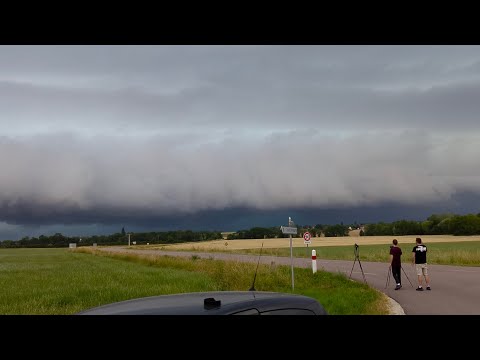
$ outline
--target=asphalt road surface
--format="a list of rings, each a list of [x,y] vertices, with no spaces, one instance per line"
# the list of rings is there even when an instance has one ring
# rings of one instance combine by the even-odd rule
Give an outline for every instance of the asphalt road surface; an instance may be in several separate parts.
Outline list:
[[[430,279],[431,291],[416,291],[417,283],[417,277],[411,262],[403,264],[402,279],[402,289],[394,291],[395,282],[390,273],[389,287],[386,287],[389,270],[389,263],[367,262],[361,261],[360,255],[360,263],[352,257],[352,261],[334,260],[325,260],[317,258],[317,268],[330,272],[341,272],[355,280],[362,282],[366,280],[367,284],[383,292],[400,304],[406,315],[480,315],[480,267],[467,267],[440,265],[428,265]],[[201,258],[211,258],[221,260],[232,260],[246,262],[258,262],[258,256],[252,255],[174,251],[148,250],[131,250],[121,247],[98,247],[99,250],[114,252],[131,252],[140,254],[188,257],[195,255]],[[259,263],[268,264],[274,263],[282,265],[290,265],[290,257],[278,257],[267,255],[262,255]],[[304,258],[293,258],[294,267],[312,268],[312,260]],[[425,290],[425,281],[423,285]]]

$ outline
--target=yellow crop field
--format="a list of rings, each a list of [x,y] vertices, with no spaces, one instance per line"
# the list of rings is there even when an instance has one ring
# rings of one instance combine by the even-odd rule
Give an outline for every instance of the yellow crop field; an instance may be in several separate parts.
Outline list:
[[[165,245],[153,245],[149,248],[162,248],[166,250],[192,249],[193,247],[197,250],[232,250],[261,248],[262,244],[264,248],[276,248],[289,247],[290,243],[289,238],[275,238],[271,239],[255,239],[233,240],[221,240]],[[356,244],[361,245],[386,244],[390,244],[395,237],[401,246],[402,243],[414,243],[417,236],[408,235],[410,236],[357,236],[335,237],[320,237],[312,238],[309,246],[313,247],[330,246],[348,246]],[[463,236],[441,235],[425,235],[420,237],[425,244],[437,242],[451,242],[474,241],[480,241],[480,236]],[[303,238],[293,238],[292,243],[293,247],[305,247]]]

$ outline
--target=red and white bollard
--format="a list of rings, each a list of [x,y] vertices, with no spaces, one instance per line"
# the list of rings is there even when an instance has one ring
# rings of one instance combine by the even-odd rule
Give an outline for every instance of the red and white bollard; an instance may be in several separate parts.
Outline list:
[[[316,250],[312,250],[312,267],[313,273],[316,273],[317,271],[316,254]]]

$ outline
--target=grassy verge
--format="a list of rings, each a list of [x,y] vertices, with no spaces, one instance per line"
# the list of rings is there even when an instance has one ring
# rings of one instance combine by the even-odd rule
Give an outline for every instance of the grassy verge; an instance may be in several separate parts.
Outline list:
[[[194,257],[183,259],[166,256],[142,256],[130,254],[108,254],[89,248],[81,248],[74,251],[63,249],[1,249],[0,255],[0,314],[72,314],[85,309],[104,304],[140,297],[176,293],[221,290],[247,290],[251,285],[256,265],[251,263],[227,262]],[[295,293],[302,294],[316,298],[330,314],[386,314],[388,310],[384,295],[362,283],[351,281],[343,274],[336,274],[320,271],[313,275],[310,269],[295,269]],[[263,291],[291,292],[289,266],[267,265],[259,265],[255,289]]]

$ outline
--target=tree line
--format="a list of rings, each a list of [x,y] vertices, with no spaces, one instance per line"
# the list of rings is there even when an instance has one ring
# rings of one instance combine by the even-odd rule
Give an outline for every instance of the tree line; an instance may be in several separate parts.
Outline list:
[[[307,231],[314,237],[324,236],[329,237],[339,237],[348,236],[350,229],[360,229],[360,236],[371,236],[434,235],[454,235],[459,236],[480,235],[480,213],[476,215],[433,214],[424,221],[401,220],[390,223],[381,222],[361,225],[357,223],[346,225],[342,223],[333,225],[317,224],[313,226],[307,225],[297,225],[297,237],[301,237]],[[97,235],[86,237],[70,237],[57,233],[51,236],[40,235],[39,237],[25,237],[20,240],[5,240],[0,242],[0,247],[6,248],[15,247],[68,247],[70,243],[75,243],[79,246],[104,245],[128,245],[128,235],[123,228],[120,232],[109,235]],[[187,242],[194,242],[223,239],[220,231],[204,231],[178,230],[179,231],[130,233],[131,241],[138,245],[145,244],[167,244]],[[282,233],[280,226],[275,227],[254,227],[248,230],[240,230],[227,236],[227,240],[244,239],[282,238],[290,236]]]
[[[423,235],[452,235],[459,236],[480,235],[480,214],[457,215],[449,213],[445,214],[434,214],[430,216],[424,221],[401,220],[390,223],[383,222],[359,225],[357,222],[347,225],[342,224],[329,225],[319,224],[312,226],[309,225],[297,226],[298,232],[298,236],[302,236],[307,230],[313,238],[318,236],[331,237],[337,237],[348,236],[350,230],[355,229],[359,230],[359,236],[380,236]],[[252,239],[289,237],[281,232],[280,227],[263,228],[256,227],[249,230],[242,230],[228,236],[228,239]]]
[[[433,214],[424,221],[411,221],[403,220],[390,223],[378,222],[380,223],[365,225],[364,236],[386,235],[390,236],[413,235],[454,235],[459,236],[480,235],[480,213],[476,215],[472,214],[465,215],[445,214]]]
[[[39,237],[25,237],[20,240],[15,241],[11,240],[5,240],[0,243],[0,247],[8,248],[15,247],[68,247],[70,243],[75,243],[79,246],[92,246],[93,244],[102,245],[128,245],[128,235],[123,228],[121,232],[108,235],[96,235],[87,237],[79,236],[70,237],[57,233],[51,236],[40,235]],[[137,245],[146,244],[167,244],[187,242],[195,242],[220,239],[222,238],[221,232],[209,231],[199,231],[195,232],[188,230],[181,230],[177,231],[157,232],[130,233],[130,241],[132,245],[134,241]]]
[[[329,237],[348,236],[349,230],[353,226],[347,226],[342,224],[330,225],[326,225],[318,224],[314,226],[304,225],[303,226],[297,225],[297,237],[301,237],[307,230],[311,235],[312,237],[323,236]],[[283,234],[279,226],[277,227],[271,227],[267,228],[259,227],[255,227],[248,230],[241,230],[232,234],[228,234],[227,240],[244,239],[278,238],[289,237],[289,235]]]

